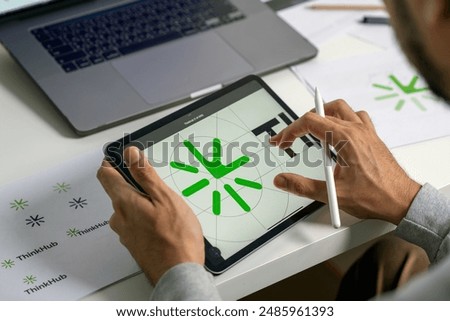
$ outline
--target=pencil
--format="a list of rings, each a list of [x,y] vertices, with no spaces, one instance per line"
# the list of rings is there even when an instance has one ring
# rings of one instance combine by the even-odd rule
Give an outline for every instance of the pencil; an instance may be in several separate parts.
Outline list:
[[[338,228],[341,226],[336,189],[333,170],[331,157],[329,147],[326,142],[321,142],[322,146],[323,158],[325,175],[328,198],[328,203],[330,212],[331,220],[333,227]],[[317,114],[322,117],[325,117],[323,102],[321,95],[317,87],[315,90],[315,106]]]
[[[310,9],[317,10],[349,10],[347,11],[356,10],[360,11],[369,10],[369,11],[376,10],[386,10],[385,6],[381,5],[352,5],[348,4],[348,5],[344,4],[340,5],[332,5],[322,4],[324,5],[316,4],[318,5],[313,5],[309,6]]]

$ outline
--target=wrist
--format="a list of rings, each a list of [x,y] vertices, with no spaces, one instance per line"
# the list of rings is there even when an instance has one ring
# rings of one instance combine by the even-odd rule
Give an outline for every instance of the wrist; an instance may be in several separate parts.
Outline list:
[[[412,203],[417,194],[422,186],[418,183],[408,177],[407,178],[404,183],[399,187],[398,192],[399,190],[398,199],[397,210],[391,215],[389,221],[394,224],[397,225],[405,218]]]
[[[202,251],[188,251],[184,252],[172,251],[167,251],[166,254],[157,258],[152,258],[155,260],[147,260],[140,265],[143,271],[147,278],[154,287],[164,274],[175,266],[186,263],[198,264],[202,266],[204,265],[204,251],[202,247]]]

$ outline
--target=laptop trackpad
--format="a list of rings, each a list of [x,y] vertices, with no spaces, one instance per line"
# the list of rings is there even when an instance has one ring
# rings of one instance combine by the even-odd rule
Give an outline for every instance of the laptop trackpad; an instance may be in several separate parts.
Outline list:
[[[208,32],[188,37],[134,54],[112,62],[113,66],[150,105],[158,105],[179,100],[188,97],[192,93],[210,86],[230,81],[252,72],[254,68],[246,61],[218,35],[212,32]]]

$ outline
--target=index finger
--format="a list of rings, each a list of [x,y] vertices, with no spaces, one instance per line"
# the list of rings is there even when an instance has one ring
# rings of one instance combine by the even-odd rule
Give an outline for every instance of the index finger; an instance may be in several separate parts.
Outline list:
[[[104,159],[101,165],[97,172],[97,178],[101,184],[105,191],[111,199],[115,199],[119,195],[123,193],[124,186],[130,186],[118,171],[107,161]]]
[[[330,116],[344,120],[354,122],[361,122],[361,120],[353,110],[347,103],[347,102],[341,99],[339,99],[327,103],[324,105],[325,115]]]
[[[308,112],[284,129],[278,134],[271,138],[271,142],[277,145],[281,148],[286,148],[290,147],[296,138],[303,136],[307,134],[311,134],[320,140],[325,140],[326,132],[331,132],[336,133],[335,137],[339,140],[339,137],[338,124],[330,119],[322,117],[315,113]]]

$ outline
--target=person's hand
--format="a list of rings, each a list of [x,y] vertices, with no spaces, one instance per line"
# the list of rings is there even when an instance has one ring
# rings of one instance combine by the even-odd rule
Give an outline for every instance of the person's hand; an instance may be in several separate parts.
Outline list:
[[[334,171],[339,207],[348,213],[359,218],[371,218],[385,220],[395,224],[399,223],[406,214],[409,207],[421,186],[410,178],[399,165],[385,145],[377,135],[374,126],[366,112],[362,111],[355,113],[345,101],[339,100],[325,104],[326,117],[324,118],[312,112],[307,113],[275,136],[270,141],[284,149],[290,147],[295,139],[306,134],[310,133],[322,141],[326,140],[326,132],[332,133],[333,141],[327,142],[334,146],[347,142],[338,153],[338,163]],[[327,203],[327,195],[326,182],[306,178],[295,174],[283,173],[275,177],[274,183],[277,187],[295,194]]]
[[[103,187],[111,199],[114,211],[109,222],[110,227],[120,236],[120,241],[129,251],[153,285],[156,284],[162,275],[170,268],[180,263],[189,262],[204,264],[204,242],[200,224],[190,207],[185,203],[183,199],[167,186],[159,176],[143,154],[135,146],[125,150],[124,159],[134,179],[145,190],[146,196],[133,188],[109,162],[103,161],[102,166],[98,171],[97,176]]]

